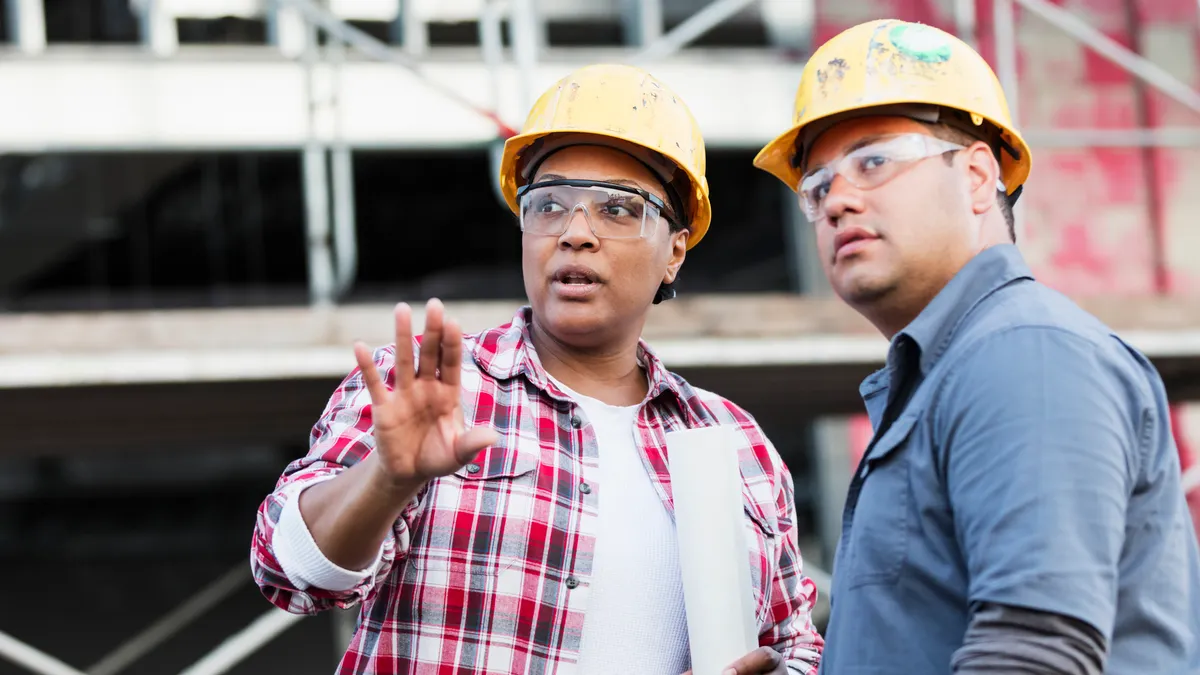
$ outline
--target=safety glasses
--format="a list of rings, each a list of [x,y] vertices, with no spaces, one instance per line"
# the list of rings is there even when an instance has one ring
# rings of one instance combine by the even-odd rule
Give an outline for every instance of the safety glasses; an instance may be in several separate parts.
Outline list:
[[[810,221],[815,222],[823,218],[823,203],[830,190],[836,176],[841,175],[852,185],[861,190],[870,190],[880,187],[908,170],[924,159],[965,148],[965,146],[922,134],[913,133],[888,136],[852,151],[821,167],[806,173],[799,182],[797,191],[801,207]]]
[[[633,239],[653,236],[661,220],[669,220],[666,206],[662,199],[644,190],[631,186],[600,181],[561,179],[525,185],[517,192],[520,209],[520,227],[523,232],[536,235],[561,236],[567,229],[576,210],[582,210],[591,230],[598,238],[613,239]]]

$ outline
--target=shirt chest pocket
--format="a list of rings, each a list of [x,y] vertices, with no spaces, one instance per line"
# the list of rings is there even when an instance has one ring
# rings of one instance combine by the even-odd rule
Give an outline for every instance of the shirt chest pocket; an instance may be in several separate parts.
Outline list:
[[[873,584],[891,585],[897,582],[907,561],[910,534],[909,515],[912,505],[912,487],[910,477],[910,465],[916,428],[920,417],[920,413],[906,413],[896,420],[869,450],[855,483],[861,483],[854,510],[846,514],[850,525],[842,545],[846,552],[845,567],[835,573],[844,574],[850,588]]]
[[[538,455],[525,451],[515,453],[488,448],[473,462],[438,480],[431,487],[428,506],[414,536],[407,563],[410,574],[425,577],[413,580],[426,584],[444,583],[461,587],[464,577],[494,576],[530,558],[531,530],[536,529],[534,516],[541,501],[538,495]]]

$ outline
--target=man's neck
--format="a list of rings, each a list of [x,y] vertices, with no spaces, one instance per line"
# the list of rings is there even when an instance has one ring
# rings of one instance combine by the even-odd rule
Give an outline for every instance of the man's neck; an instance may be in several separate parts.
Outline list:
[[[625,406],[639,404],[644,399],[648,386],[647,377],[637,360],[638,340],[636,336],[601,347],[578,348],[556,338],[540,327],[535,318],[530,329],[531,340],[543,367],[549,375],[576,392],[613,405]]]

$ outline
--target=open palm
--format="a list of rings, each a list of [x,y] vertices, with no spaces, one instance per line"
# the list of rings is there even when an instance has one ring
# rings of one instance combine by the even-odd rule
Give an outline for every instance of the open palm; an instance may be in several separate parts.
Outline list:
[[[427,303],[425,329],[419,350],[419,359],[415,369],[412,345],[412,312],[408,304],[400,303],[395,310],[395,363],[392,389],[386,386],[374,364],[370,348],[362,343],[355,344],[355,355],[372,400],[372,415],[379,465],[391,480],[398,482],[423,482],[452,473],[470,461],[484,448],[498,441],[497,432],[488,428],[465,429],[460,400],[461,393],[462,331],[455,321],[445,318],[443,304],[435,299]]]

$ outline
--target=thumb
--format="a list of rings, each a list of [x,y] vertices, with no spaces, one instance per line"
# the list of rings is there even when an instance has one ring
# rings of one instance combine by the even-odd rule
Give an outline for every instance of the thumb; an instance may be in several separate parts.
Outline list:
[[[456,439],[454,451],[459,461],[464,464],[469,462],[485,448],[498,442],[500,436],[495,430],[485,427],[474,427],[459,435]]]

